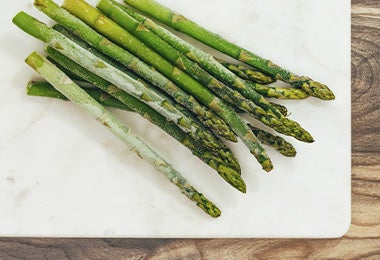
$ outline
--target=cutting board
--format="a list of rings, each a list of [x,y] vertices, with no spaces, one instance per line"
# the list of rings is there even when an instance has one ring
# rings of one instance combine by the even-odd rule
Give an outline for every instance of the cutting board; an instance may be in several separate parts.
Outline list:
[[[234,0],[159,1],[228,39],[297,73],[311,77],[330,86],[337,98],[333,101],[323,101],[313,98],[300,101],[279,101],[291,111],[290,118],[300,122],[315,138],[315,144],[306,144],[287,137],[298,150],[297,158],[286,158],[267,148],[275,168],[271,173],[265,173],[240,140],[237,144],[227,143],[236,154],[241,164],[243,177],[247,184],[247,194],[241,194],[229,186],[212,170],[173,139],[156,127],[132,113],[115,110],[110,110],[115,114],[186,177],[193,185],[219,206],[222,211],[221,217],[212,219],[196,207],[159,173],[147,163],[128,150],[126,146],[91,118],[72,104],[56,100],[26,96],[25,91],[27,80],[39,78],[23,62],[26,56],[34,50],[43,51],[43,44],[22,32],[11,23],[11,19],[21,9],[52,25],[52,21],[37,11],[30,0],[9,1],[0,11],[1,30],[0,35],[1,68],[0,137],[0,236],[134,237],[190,237],[194,238],[217,237],[291,237],[326,238],[343,236],[350,225],[350,164],[351,160],[350,95],[350,0],[320,0],[301,1],[295,0]],[[255,120],[244,117],[249,123]]]

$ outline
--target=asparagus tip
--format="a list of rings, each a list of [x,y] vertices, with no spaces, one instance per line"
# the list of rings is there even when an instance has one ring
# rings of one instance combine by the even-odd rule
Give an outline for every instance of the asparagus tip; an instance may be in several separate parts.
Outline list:
[[[273,168],[273,165],[270,159],[267,159],[262,162],[261,163],[261,164],[263,168],[266,172],[270,172]]]
[[[303,83],[302,88],[311,95],[315,97],[319,98],[323,100],[333,100],[335,99],[335,95],[334,94],[326,85],[312,80],[312,79],[305,77],[303,77]]]
[[[197,206],[199,207],[212,217],[215,218],[219,217],[221,214],[221,210],[213,203],[206,198],[203,194],[199,193],[195,193],[192,198],[193,200],[197,202]]]
[[[221,177],[225,180],[232,186],[238,190],[243,193],[246,193],[246,185],[244,181],[240,175],[240,172],[230,168],[223,165],[220,165],[218,169],[218,172]]]

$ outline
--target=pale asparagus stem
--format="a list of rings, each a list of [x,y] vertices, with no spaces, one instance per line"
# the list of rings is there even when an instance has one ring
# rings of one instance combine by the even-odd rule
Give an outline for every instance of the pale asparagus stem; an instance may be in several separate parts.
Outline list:
[[[204,142],[212,141],[220,146],[215,151],[209,150],[214,154],[228,166],[240,173],[241,171],[240,166],[238,160],[230,149],[219,139],[212,135],[210,131],[202,125],[198,123],[199,127],[202,131],[206,138],[205,138]],[[52,28],[61,33],[102,60],[112,65],[137,80],[144,84],[146,84],[148,88],[157,89],[151,85],[150,85],[143,81],[137,76],[131,72],[127,70],[120,64],[111,59],[103,54],[92,48],[86,43],[76,37],[60,25],[56,25]],[[53,57],[66,67],[70,67],[73,72],[79,75],[83,78],[90,82],[95,83],[101,88],[103,84],[100,82],[99,78],[88,71],[82,67],[74,63],[69,59],[55,51],[50,48],[48,48],[49,55],[53,58]],[[170,103],[175,107],[194,122],[198,122],[197,118],[186,109],[178,104]],[[113,95],[118,94],[119,96],[119,91],[112,93]],[[238,186],[238,181],[233,182]],[[113,92],[112,88],[107,92]],[[108,88],[111,86],[107,86],[107,90]],[[168,99],[169,102],[172,99]],[[246,185],[240,185],[242,187]]]
[[[229,183],[244,194],[246,190],[245,184],[238,172],[235,171],[227,166],[225,166],[218,156],[213,154],[180,129],[177,125],[172,122],[167,121],[164,117],[152,109],[144,103],[136,99],[122,91],[111,93],[118,98],[116,98],[94,86],[89,88],[89,84],[83,85],[77,84],[82,88],[92,97],[98,102],[104,106],[116,108],[128,111],[132,111],[138,113],[146,119],[159,127],[189,149],[192,153],[214,169],[218,171],[218,174],[222,177]],[[33,96],[39,96],[56,98],[64,100],[68,99],[46,81],[32,81],[28,83],[27,90],[27,94]],[[108,89],[109,83],[101,80],[92,79],[99,85],[100,83],[104,89]]]
[[[162,5],[153,0],[124,0],[124,2],[166,24],[171,27],[188,35],[202,42],[211,47],[251,66],[279,80],[281,80],[301,89],[311,95],[324,100],[330,100],[335,98],[333,92],[325,85],[303,76],[299,76],[273,63],[269,60],[263,58],[221,37],[221,36],[211,32],[192,21]]]
[[[127,145],[131,151],[133,151],[139,156],[154,166],[157,170],[163,174],[174,184],[179,188],[182,193],[195,203],[199,207],[212,217],[216,217],[220,216],[221,212],[215,205],[188,183],[186,179],[168,163],[131,131],[127,126],[123,124],[115,117],[77,85],[61,71],[51,63],[47,59],[35,52],[26,58],[26,63],[52,84],[55,88],[70,100],[93,117]]]
[[[241,79],[223,66],[210,55],[190,44],[164,28],[158,25],[150,19],[140,14],[125,6],[119,4],[118,6],[131,16],[144,25],[157,35],[187,56],[187,57],[201,65],[206,70],[225,83],[229,85],[237,84],[239,85],[243,84],[248,88],[252,87],[245,81]],[[250,115],[259,120],[263,123],[271,127],[280,133],[294,137],[299,140],[306,142],[314,142],[313,137],[296,122],[293,121],[284,117],[278,109],[276,109],[282,119],[280,119],[276,116],[260,108],[250,112]]]
[[[297,152],[296,151],[292,144],[288,142],[283,138],[279,136],[276,136],[270,133],[258,128],[251,125],[249,125],[252,130],[261,142],[265,145],[271,146],[272,147],[280,153],[285,156],[290,157],[295,157]]]
[[[222,118],[241,139],[262,166],[264,170],[269,171],[273,168],[272,163],[266,152],[243,119],[230,107],[224,102],[213,94],[206,88],[187,74],[170,63],[165,59],[150,49],[144,44],[121,27],[105,16],[101,12],[84,1],[80,0],[65,0],[63,4],[64,8],[101,33],[113,41],[130,51],[149,64],[153,66],[161,73],[170,79],[185,91],[192,95]]]
[[[192,120],[192,123],[196,125],[200,129],[196,132],[201,131],[204,138],[197,140],[200,144],[205,146],[206,148],[210,146],[209,142],[215,143],[218,147],[216,151],[209,150],[213,155],[221,160],[225,165],[221,176],[227,180],[231,185],[244,192],[245,190],[245,185],[243,180],[238,176],[237,178],[234,174],[240,175],[240,165],[231,150],[222,142],[214,136],[212,134],[209,130],[203,127],[192,114],[186,110],[181,109],[184,115]],[[136,106],[138,105],[141,109],[142,103],[141,105],[137,103],[138,101],[123,91],[117,88],[109,82],[108,82],[84,68],[80,66],[54,49],[48,47],[47,50],[48,55],[56,62],[73,73],[81,77],[85,80],[96,85],[99,88],[105,91],[126,104],[131,104],[132,101]],[[146,116],[147,107],[144,110],[139,112],[145,117],[148,117],[153,119],[152,116],[153,111]],[[178,104],[171,103],[170,99],[167,101],[173,106],[177,108]],[[193,134],[189,133],[187,134],[194,139]],[[172,123],[165,120],[160,121],[166,121],[167,124]],[[229,166],[230,170],[227,169]]]
[[[150,67],[130,53],[117,45],[111,42],[105,37],[93,30],[79,19],[69,13],[50,0],[35,0],[35,6],[54,20],[63,25],[71,31],[91,45],[93,47],[119,62],[142,78],[164,91],[174,98],[179,103],[190,110],[198,116],[202,123],[208,126],[219,135],[236,143],[236,138],[230,127],[219,117],[209,109],[199,103],[196,99],[179,88],[172,82],[155,70]]]
[[[173,123],[165,121],[166,119],[143,103],[132,97],[130,97],[136,101],[132,102],[123,103],[109,94],[95,87],[96,86],[90,87],[87,84],[83,86],[77,83],[82,88],[92,97],[98,102],[104,106],[121,109],[127,111],[133,111],[142,114],[145,118],[158,126],[181,143],[186,146],[197,156],[212,167],[216,164],[222,166],[217,158],[209,153],[200,145],[195,142],[191,137],[187,135]],[[285,156],[293,157],[297,154],[293,146],[282,138],[255,127],[249,125],[255,134],[263,144],[271,146]],[[29,81],[27,88],[27,94],[31,96],[47,97],[65,100],[69,100],[46,81]]]
[[[181,129],[190,134],[195,140],[199,140],[206,146],[211,149],[219,149],[219,143],[215,143],[210,137],[214,137],[211,132],[207,133],[199,124],[189,119],[179,111],[172,105],[170,100],[166,99],[158,92],[149,88],[140,82],[133,79],[124,73],[105,62],[58,32],[47,26],[43,23],[24,13],[20,13],[14,21],[18,26],[26,32],[48,43],[49,45],[77,63],[123,90],[129,94],[141,100],[172,121],[177,123]]]

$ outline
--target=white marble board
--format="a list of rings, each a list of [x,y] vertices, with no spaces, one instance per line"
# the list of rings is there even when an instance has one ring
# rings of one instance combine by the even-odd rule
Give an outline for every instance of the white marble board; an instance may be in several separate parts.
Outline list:
[[[350,95],[350,0],[304,0],[226,0],[160,1],[225,37],[300,74],[307,75],[330,86],[337,96],[334,102],[326,102],[311,98],[303,101],[283,102],[291,110],[291,118],[298,121],[314,135],[316,142],[311,145],[290,139],[299,152],[295,159],[280,157],[273,149],[267,149],[276,167],[270,174],[265,174],[241,142],[231,145],[241,163],[243,176],[247,183],[248,193],[243,195],[231,188],[218,177],[213,170],[202,163],[187,150],[151,124],[130,113],[112,110],[117,115],[188,178],[195,187],[202,191],[222,209],[222,217],[211,219],[179,193],[175,187],[149,165],[130,152],[120,141],[74,105],[55,100],[26,96],[25,87],[28,80],[39,77],[22,61],[31,51],[43,49],[43,44],[22,32],[11,23],[11,19],[21,9],[44,20],[53,23],[32,6],[32,0],[9,1],[0,11],[1,94],[0,115],[0,236],[147,237],[340,237],[347,231],[350,223],[350,164],[351,160]]]

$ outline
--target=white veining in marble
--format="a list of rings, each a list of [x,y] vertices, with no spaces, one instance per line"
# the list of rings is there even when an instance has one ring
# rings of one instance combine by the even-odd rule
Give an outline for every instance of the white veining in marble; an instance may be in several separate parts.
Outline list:
[[[187,150],[159,129],[134,114],[111,110],[170,162],[200,190],[221,208],[222,216],[218,219],[211,219],[195,206],[159,173],[128,150],[126,146],[74,105],[60,101],[25,96],[25,87],[28,80],[37,76],[22,62],[31,51],[44,49],[42,44],[19,30],[11,22],[12,16],[22,9],[45,20],[50,21],[31,6],[32,0],[11,1],[0,12],[1,91],[0,116],[0,235],[55,236],[166,237],[334,237],[343,235],[348,228],[350,220],[350,36],[350,0],[329,1],[325,0],[227,0],[160,1],[227,38],[300,74],[307,75],[330,86],[338,97],[333,103],[312,99],[296,102],[284,101],[292,113],[291,118],[298,121],[313,134],[316,140],[314,144],[304,144],[289,138],[299,152],[295,159],[287,159],[268,149],[276,169],[269,174],[264,173],[242,143],[231,145],[241,163],[243,176],[247,184],[248,192],[245,196],[231,188],[210,168],[202,163]]]

